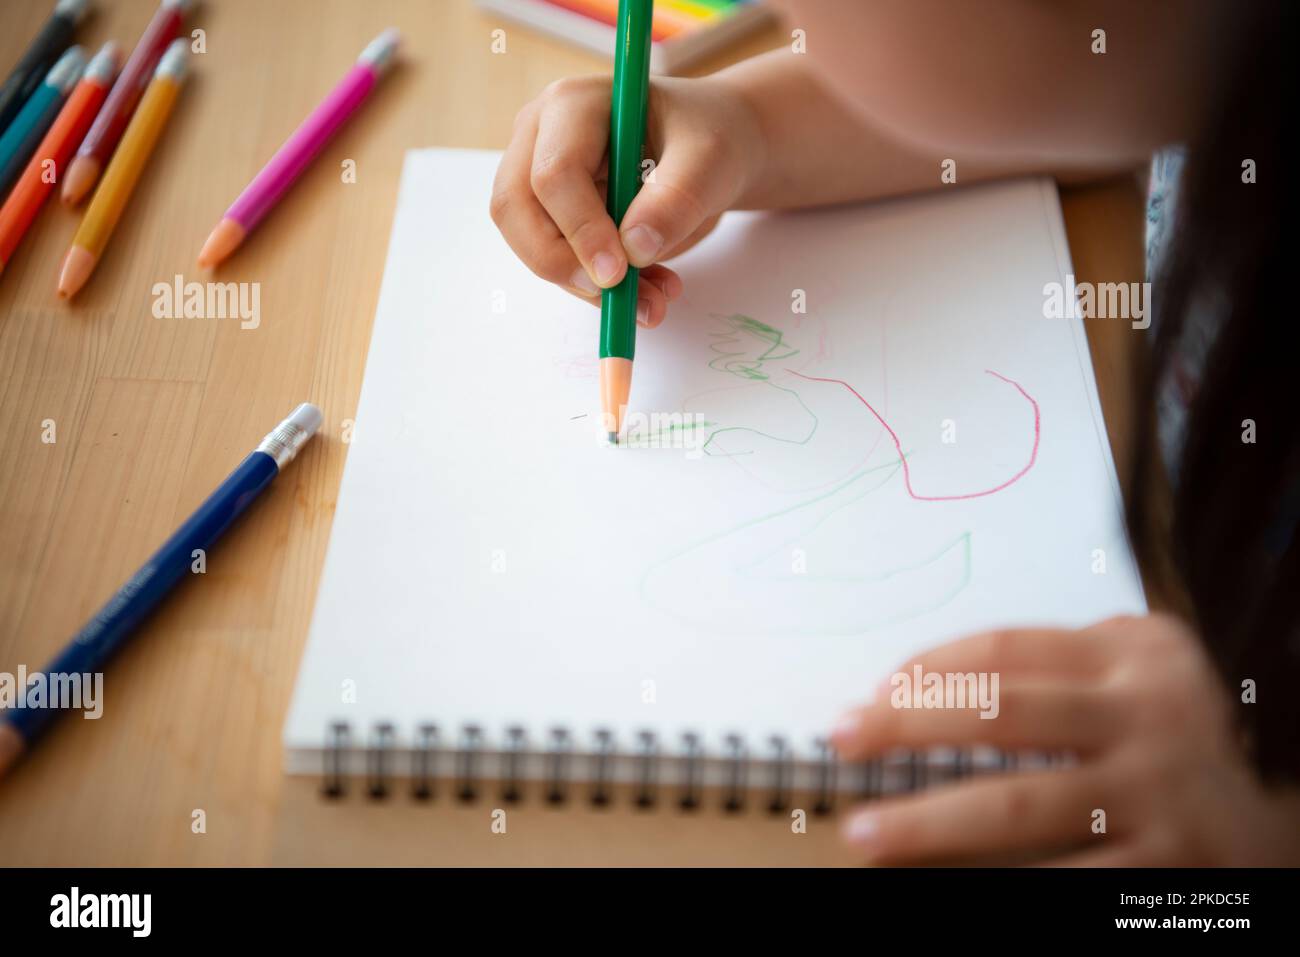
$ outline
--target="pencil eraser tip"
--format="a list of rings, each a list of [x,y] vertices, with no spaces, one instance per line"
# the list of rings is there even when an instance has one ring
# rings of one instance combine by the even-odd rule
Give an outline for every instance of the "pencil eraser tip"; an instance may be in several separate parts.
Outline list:
[[[319,428],[323,421],[323,414],[318,407],[310,403],[301,403],[288,417],[287,422],[292,424],[309,434],[314,434]]]
[[[89,0],[59,0],[55,7],[55,14],[71,19],[74,23],[80,21],[86,13],[89,6]]]
[[[121,62],[121,47],[114,41],[110,41],[104,43],[91,59],[86,69],[85,76],[92,79],[109,81],[114,77]]]
[[[359,62],[368,63],[377,73],[382,73],[388,69],[396,56],[400,45],[401,37],[399,31],[395,28],[388,28],[371,41],[362,52],[359,58]]]
[[[189,70],[190,45],[187,39],[176,39],[167,47],[157,65],[154,72],[154,77],[167,77],[178,83],[184,80]]]

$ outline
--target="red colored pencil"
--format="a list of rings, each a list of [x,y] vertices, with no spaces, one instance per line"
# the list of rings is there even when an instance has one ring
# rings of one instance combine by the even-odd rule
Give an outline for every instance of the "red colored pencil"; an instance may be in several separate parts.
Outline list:
[[[117,146],[164,52],[178,33],[192,0],[162,0],[161,4],[127,61],[70,167],[63,183],[62,197],[64,202],[73,205],[79,203],[94,186]]]
[[[4,269],[39,210],[64,174],[69,158],[82,140],[107,96],[121,58],[117,44],[110,42],[105,44],[91,60],[78,84],[74,89],[0,210],[0,273]]]

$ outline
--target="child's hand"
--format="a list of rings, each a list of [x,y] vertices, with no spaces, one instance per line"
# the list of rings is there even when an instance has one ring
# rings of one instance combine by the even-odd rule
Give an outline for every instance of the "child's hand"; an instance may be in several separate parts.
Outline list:
[[[995,745],[1008,750],[1069,751],[1078,757],[1074,766],[985,776],[915,795],[891,797],[851,813],[846,825],[846,838],[872,863],[911,864],[932,861],[1035,859],[1070,865],[1166,866],[1295,864],[1300,854],[1300,803],[1293,792],[1265,790],[1248,764],[1230,720],[1227,698],[1194,633],[1174,618],[1159,616],[1112,619],[1081,631],[1015,630],[978,635],[925,653],[899,670],[911,674],[916,663],[927,673],[998,673],[998,716],[982,721],[978,711],[892,708],[887,685],[873,704],[851,714],[832,737],[840,757],[855,762],[896,747]]]
[[[534,273],[599,306],[601,288],[613,287],[623,278],[629,263],[641,268],[638,319],[646,327],[662,322],[668,303],[682,294],[682,281],[672,269],[657,264],[680,253],[705,236],[742,193],[762,159],[758,121],[743,98],[724,85],[709,80],[655,79],[650,87],[646,153],[657,162],[632,203],[619,231],[605,210],[611,94],[611,79],[602,76],[565,79],[552,84],[516,116],[512,139],[498,170],[491,202],[491,216],[513,250]]]

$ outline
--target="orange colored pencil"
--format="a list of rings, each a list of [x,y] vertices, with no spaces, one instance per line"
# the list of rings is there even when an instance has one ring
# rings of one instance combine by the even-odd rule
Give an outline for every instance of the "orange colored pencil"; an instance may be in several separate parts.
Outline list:
[[[70,158],[96,116],[109,91],[118,67],[120,52],[116,44],[110,42],[105,44],[91,60],[78,84],[74,89],[0,210],[0,273],[4,269],[40,209],[61,179]]]
[[[58,284],[58,293],[63,298],[69,298],[77,293],[89,279],[121,216],[173,109],[187,70],[189,40],[176,40],[168,48],[159,62],[156,72],[103,176],[63,262]]]

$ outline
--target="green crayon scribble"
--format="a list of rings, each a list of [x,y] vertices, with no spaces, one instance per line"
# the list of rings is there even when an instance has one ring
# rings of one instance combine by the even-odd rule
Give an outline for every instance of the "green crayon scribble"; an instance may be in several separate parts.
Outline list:
[[[726,330],[709,334],[715,340],[710,348],[719,355],[708,363],[710,367],[745,379],[765,381],[771,377],[763,368],[766,363],[790,359],[800,351],[788,345],[781,331],[754,318],[739,314],[726,316],[714,314],[714,318],[727,326]],[[741,344],[746,336],[757,338],[757,348],[767,347],[755,357],[750,357],[751,349],[743,348],[729,352],[726,347]]]
[[[944,606],[966,588],[971,579],[970,531],[963,532],[924,559],[877,574],[852,576],[803,576],[757,575],[749,571],[783,548],[809,535],[833,516],[883,487],[901,470],[902,458],[861,471],[828,491],[778,510],[746,521],[699,540],[649,566],[643,574],[640,584],[642,599],[652,606],[656,604],[648,593],[648,580],[657,570],[698,550],[740,533],[823,502],[860,483],[869,476],[885,472],[879,480],[854,489],[852,494],[818,519],[812,526],[734,567],[739,576],[749,580],[793,583],[822,582],[851,585],[879,584],[901,575],[924,570],[939,563],[956,548],[961,548],[962,566],[960,580],[948,592],[921,608],[913,608],[890,619],[865,622],[856,629],[848,629],[853,633],[862,633],[933,612]],[[797,629],[784,629],[789,632],[810,635],[845,634],[846,628],[820,628],[805,623]],[[667,612],[680,620],[690,622],[691,618],[666,607]]]
[[[711,447],[717,437],[728,432],[749,432],[783,444],[805,445],[814,437],[819,424],[818,418],[795,389],[774,384],[764,366],[769,363],[787,360],[798,354],[800,350],[789,345],[780,330],[751,317],[739,314],[725,315],[713,314],[713,318],[724,326],[722,330],[708,333],[713,340],[710,349],[718,354],[708,363],[709,367],[748,381],[758,382],[792,395],[812,421],[807,434],[800,438],[790,438],[763,432],[750,427],[730,426],[716,429],[703,444],[702,451],[707,455],[725,456],[752,453],[748,452],[730,453],[714,451]],[[758,341],[749,343],[749,348],[730,348],[743,345],[747,339]]]
[[[690,431],[716,427],[717,423],[706,421],[690,421],[681,423],[671,423],[655,431],[646,433],[636,432],[629,433],[627,443],[640,442],[653,443],[657,440],[672,433]]]
[[[776,511],[746,521],[696,541],[647,567],[638,586],[644,602],[655,605],[648,591],[648,580],[661,568],[722,540],[816,505],[850,489],[848,496],[807,528],[733,566],[735,574],[750,581],[781,582],[815,582],[851,585],[874,585],[937,565],[956,549],[961,549],[961,574],[955,586],[920,608],[911,608],[887,619],[867,620],[857,628],[821,627],[806,622],[797,628],[768,628],[768,633],[796,633],[802,635],[825,635],[862,633],[933,613],[951,601],[971,583],[971,531],[962,532],[933,554],[921,560],[871,575],[852,576],[760,575],[752,571],[776,553],[813,533],[832,517],[884,486],[901,470],[907,451],[898,459],[860,471],[826,491]],[[749,432],[786,445],[808,445],[821,423],[797,389],[774,383],[766,366],[774,362],[785,362],[799,354],[780,330],[747,315],[712,315],[724,328],[710,334],[713,356],[708,367],[755,384],[760,384],[791,394],[810,419],[809,431],[801,437],[779,436],[746,426],[715,427],[715,423],[690,423],[676,428],[714,428],[701,447],[705,454],[718,457],[752,454],[752,450],[730,453],[710,449],[715,439],[726,432]],[[683,622],[693,623],[691,618],[673,609],[662,609]],[[865,478],[883,473],[878,482],[862,483]]]
[[[832,496],[869,475],[888,469],[892,470],[879,483],[868,488],[867,492],[874,491],[890,479],[899,469],[902,460],[895,460],[885,464],[861,471],[830,490],[814,497],[779,510],[746,521],[694,542],[689,545],[651,565],[642,576],[642,587],[643,593],[646,581],[655,569],[701,548],[737,533],[784,516],[802,509],[808,508]]]

